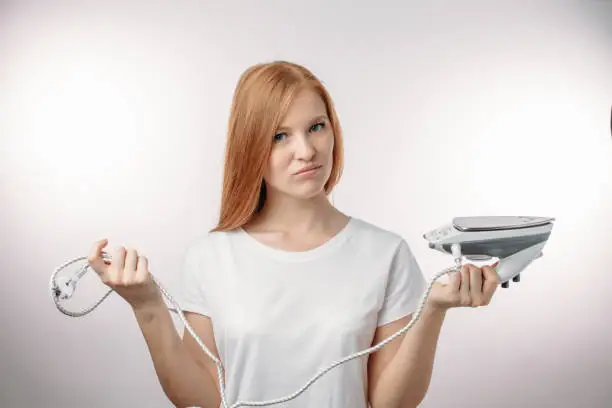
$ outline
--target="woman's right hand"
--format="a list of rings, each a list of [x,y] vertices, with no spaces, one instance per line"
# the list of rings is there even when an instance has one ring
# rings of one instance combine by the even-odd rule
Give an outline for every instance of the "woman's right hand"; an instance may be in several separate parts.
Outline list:
[[[104,239],[95,242],[88,257],[88,263],[100,277],[103,283],[110,287],[130,304],[132,308],[136,310],[147,307],[163,304],[162,294],[148,269],[148,259],[144,256],[139,255],[135,249],[119,247],[111,254],[112,258],[110,262],[103,258],[102,251],[108,243],[108,239]]]

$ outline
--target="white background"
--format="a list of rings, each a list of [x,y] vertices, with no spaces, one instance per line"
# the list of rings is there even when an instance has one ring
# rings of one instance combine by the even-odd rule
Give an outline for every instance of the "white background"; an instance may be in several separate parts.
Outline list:
[[[556,217],[557,221],[543,255],[522,275],[522,282],[498,293],[488,308],[452,310],[443,328],[430,389],[422,408],[605,407],[611,399],[612,354],[610,241],[612,237],[612,143],[610,121],[612,86],[612,1],[553,2],[483,2],[221,1],[11,1],[0,2],[0,254],[3,262],[0,304],[0,407],[170,407],[157,379],[144,341],[128,305],[114,293],[88,316],[74,320],[58,312],[47,287],[52,270],[70,258],[87,255],[92,241],[108,236],[111,245],[134,246],[149,257],[153,274],[170,286],[188,243],[214,225],[219,208],[224,141],[232,93],[240,74],[252,64],[281,58],[304,64],[324,81],[336,103],[345,133],[346,163],[343,180],[332,196],[340,210],[402,234],[408,241],[428,277],[450,264],[451,258],[428,249],[422,233],[464,215],[527,215]],[[91,305],[106,289],[92,273],[82,280],[71,309]]]

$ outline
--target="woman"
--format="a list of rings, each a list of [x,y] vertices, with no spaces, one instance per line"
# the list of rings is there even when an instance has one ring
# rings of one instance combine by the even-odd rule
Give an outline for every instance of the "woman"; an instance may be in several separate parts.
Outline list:
[[[327,200],[342,173],[343,149],[341,130],[332,100],[321,82],[307,68],[287,62],[280,61],[252,66],[241,76],[235,92],[229,124],[219,225],[188,247],[181,277],[181,290],[174,295],[196,333],[224,364],[227,401],[265,401],[284,397],[298,390],[321,369],[339,359],[378,343],[404,327],[410,320],[427,285],[408,244],[401,236],[339,211]],[[296,398],[281,405],[285,407],[348,408],[416,407],[425,397],[430,381],[436,344],[448,308],[487,305],[500,281],[492,268],[466,265],[445,284],[435,284],[420,319],[408,332],[373,354],[346,362],[325,374]],[[215,366],[188,332],[180,339],[162,296],[148,272],[147,259],[134,249],[117,248],[109,265],[100,258],[107,239],[94,244],[89,262],[105,282],[131,305],[149,348],[160,383],[169,399],[177,406],[219,407],[220,399]]]

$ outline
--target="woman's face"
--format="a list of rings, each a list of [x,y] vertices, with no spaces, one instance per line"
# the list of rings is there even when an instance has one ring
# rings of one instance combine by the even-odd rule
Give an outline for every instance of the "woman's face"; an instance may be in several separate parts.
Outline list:
[[[293,102],[282,124],[273,136],[273,145],[268,165],[264,174],[264,178],[267,183],[269,194],[271,189],[292,196],[302,198],[310,198],[321,193],[331,172],[333,161],[334,135],[329,120],[325,103],[319,94],[315,90],[306,89],[299,93]],[[313,171],[301,172],[312,166],[317,166]]]

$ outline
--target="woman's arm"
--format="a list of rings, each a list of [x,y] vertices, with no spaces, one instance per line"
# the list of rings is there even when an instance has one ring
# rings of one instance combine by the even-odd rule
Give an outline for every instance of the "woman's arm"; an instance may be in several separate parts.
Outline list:
[[[438,309],[427,305],[422,312],[419,319],[406,334],[398,337],[371,355],[368,363],[369,383],[369,398],[372,408],[416,408],[424,398],[429,387],[438,340],[445,316],[445,309]],[[378,328],[373,341],[374,345],[389,337],[407,325],[412,316],[407,316],[403,318]]]
[[[438,339],[447,311],[452,308],[485,306],[489,304],[501,280],[494,269],[498,262],[490,266],[478,267],[472,264],[464,264],[459,271],[449,274],[449,284],[434,284],[419,319],[404,336],[400,336],[370,356],[370,401],[373,408],[416,408],[424,398],[429,387]],[[375,344],[387,338],[405,326],[410,321],[411,315],[378,328],[374,340]]]
[[[134,310],[135,316],[149,349],[160,384],[163,390],[171,402],[178,407],[189,407],[196,406],[206,408],[217,408],[221,402],[216,382],[207,367],[199,362],[195,352],[194,342],[188,332],[183,341],[176,330],[168,309],[163,302],[156,306]],[[210,326],[203,323],[205,317],[186,314],[186,318],[194,330],[212,352],[216,352],[216,348],[207,340],[213,338]],[[198,352],[208,358],[202,350]]]

